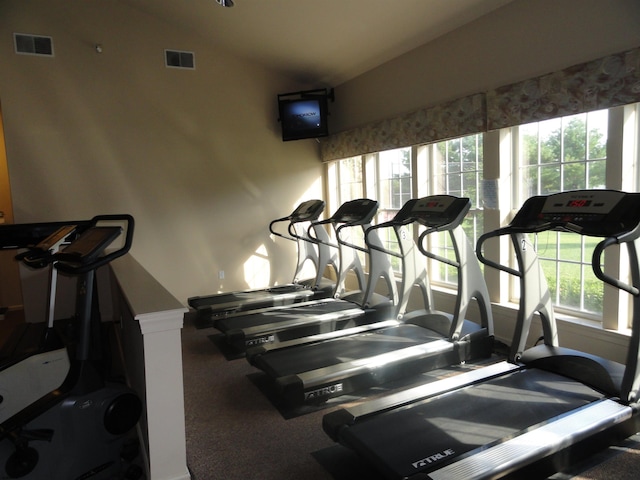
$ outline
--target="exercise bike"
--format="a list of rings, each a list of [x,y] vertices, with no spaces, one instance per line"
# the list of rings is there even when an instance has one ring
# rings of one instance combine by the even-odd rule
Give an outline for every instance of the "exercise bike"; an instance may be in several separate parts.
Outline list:
[[[128,252],[132,244],[134,221],[130,215],[108,215],[94,218],[91,226],[67,247],[58,253],[34,254],[30,262],[51,262],[60,273],[77,277],[76,312],[77,333],[73,341],[67,344],[70,361],[69,371],[62,385],[29,404],[0,424],[0,479],[57,480],[96,480],[125,478],[123,452],[128,434],[137,423],[142,412],[142,404],[137,394],[122,383],[108,382],[102,352],[104,346],[100,339],[101,323],[97,306],[96,270]],[[122,233],[122,223],[127,227],[123,246],[110,251],[105,251]]]
[[[28,405],[61,385],[68,374],[70,364],[67,349],[54,324],[55,318],[54,314],[57,288],[58,272],[52,262],[46,262],[41,259],[57,253],[61,247],[75,232],[77,226],[70,224],[59,228],[46,238],[15,257],[19,261],[32,268],[48,268],[48,278],[49,282],[47,308],[47,321],[37,323],[24,323],[16,327],[0,352],[0,423],[5,421],[20,410],[24,405]]]

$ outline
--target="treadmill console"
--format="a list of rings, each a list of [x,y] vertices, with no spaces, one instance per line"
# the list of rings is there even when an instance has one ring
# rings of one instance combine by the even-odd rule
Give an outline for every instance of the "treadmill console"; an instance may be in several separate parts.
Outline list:
[[[364,225],[370,223],[377,211],[378,207],[378,202],[374,200],[364,198],[346,202],[340,206],[338,210],[334,214],[330,220],[334,223],[348,223],[352,225]]]
[[[590,236],[616,236],[630,231],[640,226],[640,193],[629,193],[613,190],[576,190],[544,196],[537,196],[529,198],[510,223],[511,227],[525,231],[534,232],[548,230],[566,230]]]
[[[323,211],[325,206],[325,202],[321,200],[307,200],[309,201],[302,202],[292,213],[289,218],[292,223],[309,221],[313,221],[317,219]]]
[[[60,253],[56,256],[60,261],[84,264],[88,263],[96,259],[104,249],[116,239],[122,233],[122,228],[115,226],[106,226],[102,227],[92,227],[86,231]]]
[[[439,228],[446,227],[451,229],[457,227],[463,220],[470,208],[471,203],[469,198],[462,198],[449,195],[434,195],[408,201],[396,215],[392,221],[402,223],[409,219],[416,221],[422,225],[433,228]]]

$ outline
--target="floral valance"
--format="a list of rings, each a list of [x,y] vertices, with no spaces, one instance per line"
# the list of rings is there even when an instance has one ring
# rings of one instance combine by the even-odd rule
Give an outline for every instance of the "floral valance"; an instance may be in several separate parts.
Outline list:
[[[321,144],[321,156],[323,161],[329,161],[369,153],[436,141],[443,139],[486,131],[486,108],[484,94],[477,94],[430,108],[422,109],[403,116],[385,120],[359,128],[331,135],[328,139]]]
[[[549,74],[513,84],[400,116],[332,135],[321,143],[321,157],[324,162],[368,153],[433,142],[541,120],[633,103],[640,102],[640,47]]]
[[[633,103],[640,101],[640,48],[639,48],[575,66],[543,76],[506,86],[487,92],[487,130],[493,130],[538,121]]]

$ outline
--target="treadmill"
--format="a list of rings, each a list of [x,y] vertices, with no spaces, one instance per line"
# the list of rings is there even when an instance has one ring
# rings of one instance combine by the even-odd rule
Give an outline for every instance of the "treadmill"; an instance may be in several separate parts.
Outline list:
[[[398,294],[391,263],[388,256],[381,249],[373,250],[357,244],[357,234],[364,235],[377,211],[379,202],[365,198],[345,202],[329,219],[313,222],[311,226],[323,231],[325,225],[330,225],[337,243],[330,243],[339,250],[339,265],[335,297],[273,308],[232,318],[220,318],[213,324],[222,334],[227,345],[236,353],[244,353],[250,348],[261,345],[268,345],[275,348],[282,343],[316,334],[329,332],[376,321],[380,317],[385,316],[397,302]],[[359,251],[369,256],[369,282],[366,282],[360,259]],[[386,294],[375,293],[375,287],[381,278],[386,285]],[[359,288],[351,289],[347,288],[349,274],[354,274]],[[326,241],[310,233],[310,238],[318,242]],[[380,238],[372,242],[381,246]]]
[[[330,248],[327,242],[319,244],[308,237],[307,228],[310,223],[316,220],[324,210],[325,202],[321,200],[309,200],[299,204],[290,215],[273,220],[268,227],[272,235],[297,242],[297,264],[292,283],[266,288],[190,297],[188,301],[189,306],[197,312],[196,326],[203,328],[210,327],[212,322],[217,318],[244,314],[249,311],[267,308],[277,305],[285,305],[315,299],[331,297],[335,290],[335,283],[324,277],[325,269],[330,266],[337,271],[337,251]],[[307,260],[312,261],[316,274],[314,278],[302,280],[299,277]],[[288,223],[287,234],[280,233],[275,226],[283,223]],[[315,232],[320,236],[324,232]]]
[[[267,347],[253,349],[247,352],[247,358],[252,364],[266,373],[283,399],[291,405],[317,403],[352,392],[430,370],[490,356],[493,350],[493,324],[487,288],[473,249],[460,225],[470,207],[470,199],[445,195],[436,195],[408,201],[391,221],[372,227],[367,232],[368,243],[378,229],[389,229],[395,234],[400,253],[387,252],[400,257],[403,268],[401,296],[396,313],[376,323],[306,339],[304,344],[300,341],[283,345],[275,351]],[[424,256],[417,254],[417,248],[422,254],[456,268],[458,273],[457,298],[453,315],[434,310]],[[439,232],[447,232],[455,254],[454,260],[438,256],[426,250],[423,243],[428,236]],[[405,313],[411,290],[417,287],[423,296],[424,308]],[[465,319],[467,308],[475,297],[482,318],[480,324]],[[412,224],[426,227],[416,242],[407,229]]]
[[[638,431],[640,308],[640,264],[638,254],[640,231],[640,194],[606,190],[581,190],[529,198],[508,226],[481,236],[477,245],[477,254],[481,262],[520,278],[520,307],[508,360],[327,414],[323,419],[323,429],[334,440],[351,449],[387,479],[481,479],[505,477],[524,478],[533,473],[539,478],[563,469],[583,456]],[[599,280],[631,294],[633,326],[625,365],[582,352],[560,347],[548,287],[537,256],[526,234],[553,230],[603,238],[594,249],[592,260],[593,271]],[[609,246],[625,244],[629,255],[631,284],[603,273],[601,266],[604,252]],[[502,265],[486,258],[481,251],[486,240],[508,235],[516,252],[517,268]],[[542,344],[524,349],[534,313],[539,313],[544,335]]]

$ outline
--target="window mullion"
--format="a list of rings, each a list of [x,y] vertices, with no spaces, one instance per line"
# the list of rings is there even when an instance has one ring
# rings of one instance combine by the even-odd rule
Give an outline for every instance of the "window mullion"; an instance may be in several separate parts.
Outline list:
[[[606,175],[608,188],[619,189],[629,188],[629,183],[625,184],[626,180],[623,173],[626,169],[623,146],[625,125],[625,107],[616,107],[609,110]],[[626,294],[621,296],[618,289],[606,287],[604,291],[603,306],[603,328],[615,330],[627,328],[629,312]],[[624,278],[628,273],[628,263],[626,252],[618,248],[608,248],[605,253],[605,260],[604,273],[614,278]]]

